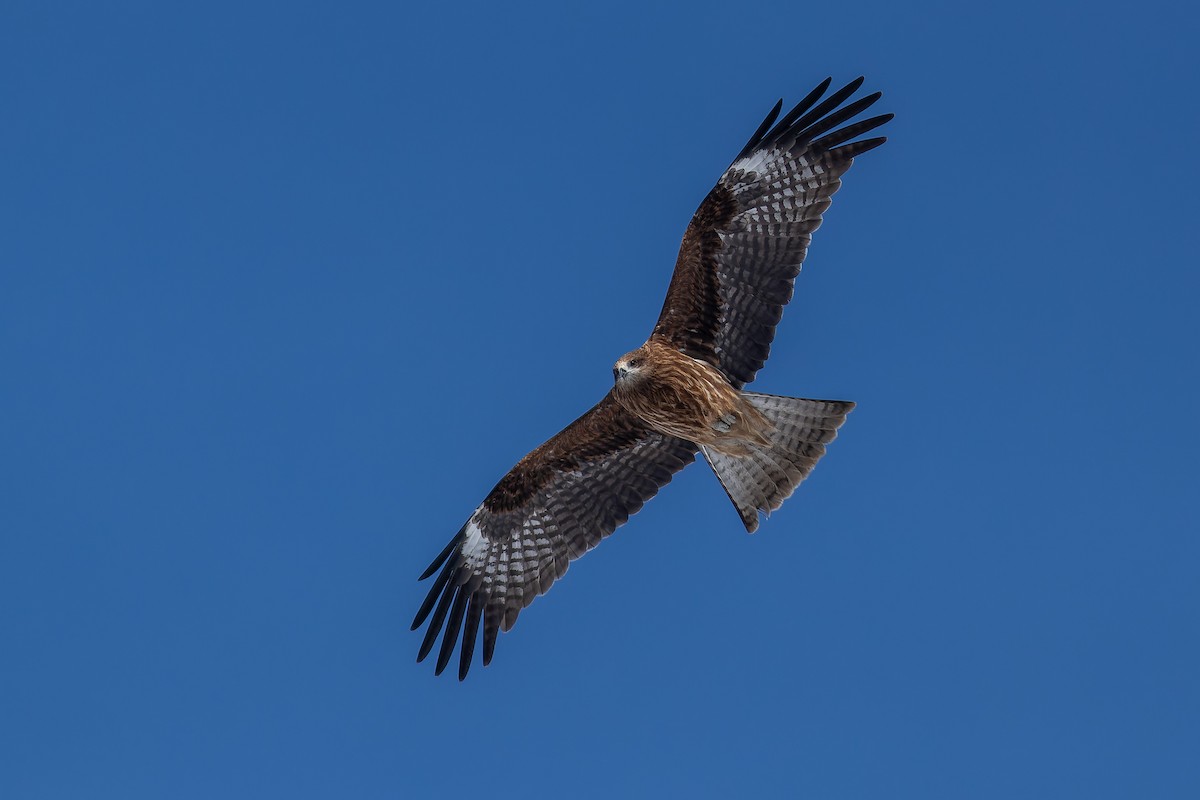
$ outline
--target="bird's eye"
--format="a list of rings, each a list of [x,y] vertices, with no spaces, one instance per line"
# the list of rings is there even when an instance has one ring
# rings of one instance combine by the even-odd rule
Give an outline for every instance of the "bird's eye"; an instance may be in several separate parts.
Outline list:
[[[634,359],[629,362],[629,367],[635,369],[641,367],[641,359]]]

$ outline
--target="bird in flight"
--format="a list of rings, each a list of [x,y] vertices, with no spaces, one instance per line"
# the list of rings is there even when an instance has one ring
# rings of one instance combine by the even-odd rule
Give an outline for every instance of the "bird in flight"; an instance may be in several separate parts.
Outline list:
[[[889,113],[844,125],[880,99],[879,92],[845,103],[864,82],[860,77],[822,100],[832,81],[826,79],[780,119],[782,100],[776,104],[697,209],[686,230],[661,314],[647,342],[615,362],[613,387],[597,405],[518,462],[493,489],[419,579],[438,574],[411,627],[430,621],[416,660],[424,661],[444,628],[435,673],[444,671],[462,632],[458,678],[467,676],[482,622],[484,666],[491,662],[498,632],[511,630],[520,612],[564,574],[570,564],[623,524],[700,452],[710,464],[749,533],[757,529],[760,514],[776,510],[811,471],[854,405],[850,402],[791,398],[744,391],[767,359],[776,326],[788,301],[811,239],[853,159],[887,141],[884,137],[857,139],[893,118]]]

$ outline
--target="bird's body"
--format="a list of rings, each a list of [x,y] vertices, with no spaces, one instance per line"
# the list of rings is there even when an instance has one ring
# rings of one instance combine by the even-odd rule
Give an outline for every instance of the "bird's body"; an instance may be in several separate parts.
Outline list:
[[[459,678],[466,677],[481,626],[484,664],[491,662],[498,631],[511,629],[521,611],[563,575],[569,565],[621,525],[702,451],[749,532],[757,529],[760,514],[777,509],[811,471],[854,403],[773,396],[745,390],[767,359],[776,326],[788,301],[811,239],[854,157],[882,145],[884,138],[852,140],[890,120],[890,113],[839,127],[879,99],[878,92],[842,106],[862,83],[861,77],[822,100],[831,82],[827,79],[784,116],[778,103],[698,208],[686,230],[662,312],[647,342],[615,362],[613,389],[588,412],[523,458],[504,476],[420,578],[439,573],[413,621],[413,629],[430,620],[417,660],[427,657],[444,625],[436,672],[444,670],[462,631]]]
[[[707,362],[691,357],[652,336],[644,345],[619,359],[614,370],[617,374],[612,395],[624,410],[660,433],[681,438],[726,454],[738,456],[746,455],[752,445],[767,446],[773,425],[715,368]]]

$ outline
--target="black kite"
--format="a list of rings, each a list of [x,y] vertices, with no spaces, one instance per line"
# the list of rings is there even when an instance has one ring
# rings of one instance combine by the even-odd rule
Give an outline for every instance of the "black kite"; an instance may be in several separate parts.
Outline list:
[[[783,105],[778,102],[699,207],[685,233],[662,312],[647,343],[616,361],[613,389],[592,409],[521,460],[499,483],[420,578],[425,579],[441,570],[413,622],[413,630],[431,617],[417,660],[425,659],[445,626],[435,672],[444,671],[462,631],[459,679],[467,674],[482,621],[484,665],[491,661],[498,632],[511,629],[520,612],[564,574],[568,566],[620,526],[701,451],[711,465],[749,532],[758,528],[758,513],[777,509],[811,471],[854,403],[780,397],[743,391],[767,359],[774,334],[815,231],[853,158],[884,143],[884,137],[850,141],[888,122],[890,113],[839,127],[875,103],[880,92],[842,105],[862,84],[861,77],[821,101],[831,82],[828,78],[775,124]]]

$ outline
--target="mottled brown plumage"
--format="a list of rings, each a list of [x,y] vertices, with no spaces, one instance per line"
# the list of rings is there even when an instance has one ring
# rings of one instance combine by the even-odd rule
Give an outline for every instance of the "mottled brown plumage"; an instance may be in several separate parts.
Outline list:
[[[485,508],[494,513],[510,512],[521,507],[556,474],[576,470],[587,464],[603,460],[607,455],[636,443],[649,429],[635,416],[624,413],[621,407],[607,395],[599,404],[572,423],[559,434],[526,455],[497,485],[484,501]]]
[[[781,103],[776,105],[698,208],[686,230],[661,314],[647,343],[616,361],[613,388],[596,406],[524,458],[498,483],[420,579],[439,573],[413,621],[413,629],[430,620],[417,660],[425,659],[445,626],[435,672],[442,673],[462,632],[459,678],[466,676],[482,626],[484,665],[491,661],[498,632],[511,629],[521,611],[565,572],[568,565],[620,526],[702,450],[749,532],[757,529],[760,514],[778,508],[816,464],[854,404],[781,397],[742,391],[767,360],[775,331],[814,232],[854,157],[883,144],[884,138],[850,141],[890,120],[887,114],[839,127],[879,99],[879,93],[842,105],[863,83],[860,78],[822,100],[831,82],[826,80],[780,119]]]
[[[772,424],[712,365],[681,352],[653,335],[644,345],[619,359],[615,368],[617,375],[612,396],[629,415],[659,432],[684,439],[732,455],[745,455],[751,445],[768,446]]]

